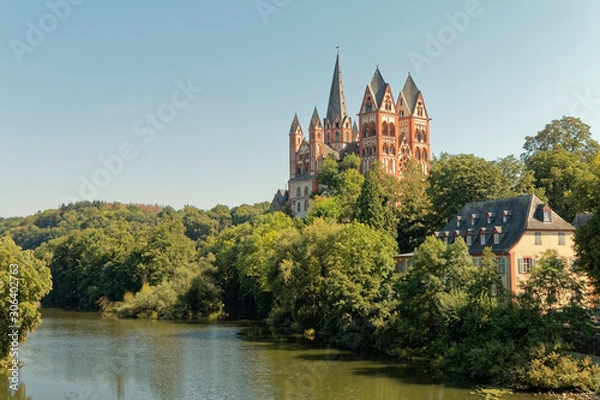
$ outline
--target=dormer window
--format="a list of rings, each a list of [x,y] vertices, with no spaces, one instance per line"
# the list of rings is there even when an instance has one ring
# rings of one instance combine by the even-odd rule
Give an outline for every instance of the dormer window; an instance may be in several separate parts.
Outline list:
[[[491,212],[488,212],[486,216],[487,220],[487,224],[491,224],[493,220],[494,216],[495,215]]]
[[[552,213],[550,207],[547,205],[546,205],[543,210],[543,222],[552,222]]]
[[[449,239],[449,233],[448,231],[444,231],[442,238],[443,238],[444,244],[448,245]]]
[[[503,214],[502,221],[504,223],[506,223],[508,220],[509,216],[509,212],[508,210],[504,210],[502,216]]]
[[[466,244],[467,246],[471,246],[472,244],[472,235],[471,231],[467,231],[466,236]]]
[[[474,226],[476,224],[478,216],[477,214],[471,214],[471,225]]]
[[[498,233],[494,233],[493,237],[494,239],[494,244],[497,245],[500,243],[500,234]]]
[[[481,245],[485,245],[486,241],[485,236],[485,232],[482,231],[480,234],[480,243]]]
[[[456,227],[460,227],[461,225],[462,220],[461,216],[457,216],[456,219]]]

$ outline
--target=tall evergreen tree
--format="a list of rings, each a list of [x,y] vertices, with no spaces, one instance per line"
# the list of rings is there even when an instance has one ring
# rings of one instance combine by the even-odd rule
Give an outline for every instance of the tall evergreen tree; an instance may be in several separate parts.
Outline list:
[[[365,175],[365,179],[362,186],[360,194],[357,199],[355,211],[355,220],[370,226],[378,230],[386,232],[395,238],[397,235],[397,220],[394,209],[392,194],[384,190],[385,174],[382,169],[381,164],[374,163],[371,168]]]

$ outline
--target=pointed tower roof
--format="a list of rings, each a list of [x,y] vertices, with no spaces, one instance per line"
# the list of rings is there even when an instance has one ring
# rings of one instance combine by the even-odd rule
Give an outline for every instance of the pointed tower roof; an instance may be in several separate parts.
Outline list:
[[[353,137],[357,137],[359,133],[358,127],[355,121],[353,124],[352,130],[353,136]]]
[[[341,122],[348,114],[344,92],[343,87],[339,52],[337,55],[333,76],[328,105],[326,118],[333,122],[338,116]]]
[[[302,130],[298,117],[296,112],[293,121],[290,128],[290,135],[291,135],[295,134],[299,127],[302,132]]]
[[[412,77],[409,72],[409,74],[406,81],[401,93],[403,96],[407,107],[411,115],[414,111],[420,91],[416,85]]]
[[[385,94],[385,91],[388,84],[385,81],[378,67],[377,67],[372,79],[370,83],[369,82],[369,87],[374,97],[375,104],[378,109],[381,105],[382,101]]]
[[[317,110],[316,106],[315,106],[310,123],[309,131],[310,130],[311,131],[315,129],[316,128],[321,128],[322,126],[320,121],[320,117]]]

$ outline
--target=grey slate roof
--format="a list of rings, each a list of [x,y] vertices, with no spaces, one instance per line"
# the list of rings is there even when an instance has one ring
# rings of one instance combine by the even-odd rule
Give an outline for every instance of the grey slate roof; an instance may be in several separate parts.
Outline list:
[[[378,108],[381,106],[387,85],[388,85],[383,78],[381,73],[378,67],[377,67],[373,77],[371,81],[368,86],[371,91],[373,98],[375,102],[375,107]]]
[[[448,237],[448,243],[454,242],[456,235],[462,236],[466,241],[467,232],[471,232],[472,242],[468,249],[471,254],[481,254],[485,247],[491,246],[494,253],[507,253],[518,241],[526,230],[543,230],[574,231],[573,227],[552,210],[551,222],[543,222],[543,210],[546,204],[533,195],[524,195],[516,197],[467,204],[437,235],[438,238]],[[493,234],[496,232],[500,234],[500,242],[496,245],[493,241]],[[486,241],[484,246],[480,242],[480,235],[483,231]],[[507,219],[502,219],[506,211]],[[491,219],[488,224],[488,214]],[[457,224],[459,217],[461,222]]]
[[[326,118],[332,123],[338,116],[341,123],[348,115],[348,112],[343,87],[342,76],[341,72],[340,57],[338,53],[336,60],[332,81]]]
[[[411,75],[409,74],[406,81],[401,93],[403,97],[410,114],[412,114],[414,111],[420,91],[416,85]]]
[[[269,208],[269,212],[282,211],[286,210],[287,206],[288,196],[288,191],[284,189],[279,189],[274,196]]]
[[[313,112],[310,124],[309,131],[311,131],[317,127],[320,123],[320,118],[316,107],[315,107]]]
[[[577,214],[572,223],[572,224],[576,229],[580,226],[584,225],[592,218],[594,214]]]
[[[295,133],[298,127],[301,129],[300,123],[298,117],[296,112],[293,121],[290,128],[290,134]]]
[[[343,159],[346,155],[350,154],[354,154],[359,155],[359,143],[357,142],[351,142],[353,143],[348,143],[340,153],[340,159]]]

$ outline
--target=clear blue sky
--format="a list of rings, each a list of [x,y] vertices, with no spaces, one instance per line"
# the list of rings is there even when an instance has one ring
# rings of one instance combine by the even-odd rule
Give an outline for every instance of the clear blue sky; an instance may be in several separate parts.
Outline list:
[[[236,1],[76,0],[5,1],[0,7],[0,139],[0,216],[28,215],[89,193],[101,200],[210,208],[219,203],[231,206],[270,200],[277,188],[285,188],[288,171],[288,129],[296,111],[306,131],[314,105],[325,115],[337,45],[340,49],[345,89],[350,113],[355,114],[377,64],[397,97],[409,70],[423,93],[431,118],[432,153],[473,153],[488,159],[520,153],[525,135],[533,135],[551,121],[572,113],[591,125],[594,138],[600,141],[600,52],[600,3],[596,1],[503,1],[481,0],[475,9],[471,0],[403,2],[396,1],[240,0]],[[125,142],[126,161],[114,164],[108,179],[99,158],[117,154]],[[454,29],[448,16],[467,10],[475,14]],[[168,122],[158,129],[145,120],[160,109]],[[92,181],[94,177],[104,186],[81,191],[81,178]],[[429,37],[444,37],[443,49],[427,48]],[[427,56],[429,62],[418,67],[408,54]],[[188,98],[177,90],[189,83],[196,88]]]

